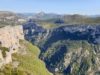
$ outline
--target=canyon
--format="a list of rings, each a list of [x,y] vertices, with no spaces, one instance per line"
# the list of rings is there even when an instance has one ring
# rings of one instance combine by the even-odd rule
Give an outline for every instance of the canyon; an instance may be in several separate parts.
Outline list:
[[[0,67],[5,66],[8,64],[11,64],[18,68],[18,65],[21,65],[19,64],[24,62],[22,61],[28,62],[26,61],[29,59],[32,66],[32,64],[34,65],[36,61],[31,59],[30,56],[35,57],[39,62],[44,67],[44,71],[43,74],[46,75],[53,75],[51,74],[58,75],[99,75],[100,73],[100,32],[100,25],[98,24],[69,24],[63,26],[59,26],[55,28],[48,29],[44,28],[43,27],[32,20],[30,20],[28,21],[22,25],[12,26],[7,26],[0,28]],[[21,70],[27,74],[34,75],[30,72],[34,71],[35,75],[37,75],[34,70],[28,72],[23,70]],[[33,51],[33,54],[31,54],[31,50]],[[36,71],[38,70],[39,72],[39,69],[36,69]],[[28,44],[31,43],[32,43],[32,45]],[[13,64],[16,63],[17,63],[17,65]],[[23,56],[25,56],[26,57],[24,58]],[[42,75],[42,71],[41,74],[39,75]],[[28,58],[26,60],[25,58]],[[29,69],[31,70],[30,67]],[[28,51],[29,49],[30,51]],[[26,41],[28,42],[25,42]],[[33,46],[35,47],[32,47]]]
[[[80,24],[75,25],[71,25],[61,26],[56,28],[50,29],[45,29],[31,21],[30,21],[23,25],[24,32],[25,38],[25,39],[31,42],[39,47],[41,51],[40,56],[39,56],[41,60],[43,60],[46,64],[46,66],[50,72],[51,72],[55,75],[98,75],[100,72],[100,38],[100,26],[99,24],[91,25],[85,24],[87,25],[78,25]]]

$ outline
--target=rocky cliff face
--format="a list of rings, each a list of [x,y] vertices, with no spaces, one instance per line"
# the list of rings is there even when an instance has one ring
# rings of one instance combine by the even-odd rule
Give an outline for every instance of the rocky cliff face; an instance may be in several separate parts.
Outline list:
[[[42,61],[38,58],[40,53],[40,51],[38,47],[34,45],[33,45],[29,42],[24,39],[24,37],[23,26],[21,25],[19,26],[7,26],[0,29],[0,75],[52,75],[52,73],[51,73],[47,70],[45,65],[43,61]],[[31,29],[31,26],[30,27]]]
[[[0,61],[0,67],[3,65],[7,64],[11,62],[12,62],[12,54],[17,52],[20,46],[19,41],[21,38],[23,41],[24,37],[23,30],[22,26],[12,26],[14,27],[10,26],[7,26],[0,29],[0,59],[1,63]]]
[[[44,29],[43,28],[38,26],[34,23],[33,22],[29,22],[24,25],[23,26],[25,37],[27,40],[33,42],[31,43],[38,45],[41,50],[40,58],[46,63],[48,69],[56,75],[95,75],[100,74],[100,41],[100,25],[76,25],[64,26],[53,29],[48,30]]]

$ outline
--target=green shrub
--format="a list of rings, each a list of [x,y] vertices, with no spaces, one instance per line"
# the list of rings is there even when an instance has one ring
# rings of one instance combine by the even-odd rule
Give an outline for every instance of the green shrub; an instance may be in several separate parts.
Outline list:
[[[6,52],[10,50],[9,49],[5,47],[1,47],[0,45],[0,50],[2,50],[3,57],[6,57]]]

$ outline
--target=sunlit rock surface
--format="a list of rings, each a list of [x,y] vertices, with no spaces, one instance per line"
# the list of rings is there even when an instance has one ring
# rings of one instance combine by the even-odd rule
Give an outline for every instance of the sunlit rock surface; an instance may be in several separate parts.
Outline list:
[[[17,52],[19,47],[20,47],[19,40],[23,40],[24,38],[23,30],[22,26],[12,26],[14,27],[10,26],[5,26],[7,27],[0,28],[0,58],[1,64],[0,62],[1,65],[0,66],[7,64],[11,62],[12,62],[12,54]],[[2,52],[6,53],[5,54],[5,56],[4,58]]]

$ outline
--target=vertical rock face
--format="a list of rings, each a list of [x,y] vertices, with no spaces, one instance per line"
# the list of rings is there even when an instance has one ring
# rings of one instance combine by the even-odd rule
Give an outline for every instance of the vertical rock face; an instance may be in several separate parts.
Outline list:
[[[2,46],[5,47],[9,48],[11,47],[15,47],[18,48],[15,46],[19,46],[19,39],[24,39],[23,31],[22,26],[18,26],[10,27],[12,26],[7,26],[5,27],[0,29],[0,41]]]
[[[36,44],[36,45],[40,43],[40,39],[42,41],[48,36],[49,30],[44,29],[40,26],[39,26],[33,22],[31,21],[27,22],[27,23],[23,25],[24,36],[26,40],[30,41],[35,44]]]
[[[45,64],[38,58],[40,51],[38,48],[39,47],[34,46],[30,43],[25,40],[24,37],[25,36],[23,30],[23,26],[6,26],[8,27],[1,28],[0,31],[0,75],[2,74],[5,75],[16,75],[14,74],[19,75],[52,75],[46,68]],[[28,27],[30,30],[35,27],[28,26]],[[28,28],[26,27],[25,27],[26,30]],[[28,33],[28,34],[30,33],[31,36],[31,32]],[[33,32],[35,30],[32,30],[32,31]],[[28,37],[30,37],[29,35]],[[3,70],[2,68],[3,66]]]
[[[14,27],[10,26],[7,26],[0,29],[0,55],[1,53],[0,57],[0,61],[3,63],[0,65],[5,64],[6,64],[12,61],[12,55],[11,57],[12,53],[13,53],[17,52],[19,47],[20,47],[19,41],[20,39],[24,39],[23,29],[22,26],[12,26]],[[5,57],[3,57],[2,52],[6,53],[5,54]],[[6,50],[8,51],[5,51]]]

